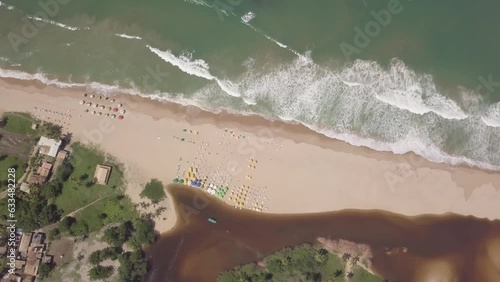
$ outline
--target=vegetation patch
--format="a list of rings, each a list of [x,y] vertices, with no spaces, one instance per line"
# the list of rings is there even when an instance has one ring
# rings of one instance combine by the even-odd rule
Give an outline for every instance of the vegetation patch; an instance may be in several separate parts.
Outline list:
[[[32,137],[38,137],[38,132],[31,128],[35,120],[31,115],[23,113],[5,113],[2,117],[0,122],[0,126],[5,130],[9,132],[20,134]]]
[[[264,258],[263,262],[258,264],[252,263],[237,267],[231,270],[221,273],[217,280],[221,282],[227,282],[248,281],[252,282],[277,281],[309,281],[313,282],[328,281],[350,281],[381,282],[382,279],[371,274],[354,262],[344,259],[340,259],[338,255],[331,252],[319,246],[306,244],[291,248],[285,248]],[[345,269],[349,269],[348,273]]]
[[[106,158],[104,154],[97,149],[84,146],[78,142],[71,145],[72,152],[69,161],[62,165],[58,173],[63,179],[68,178],[64,181],[62,192],[55,200],[56,205],[66,214],[77,210],[101,198],[112,196],[120,195],[123,182],[123,174],[118,164],[111,162],[106,162]],[[104,163],[110,164],[113,168],[107,185],[94,184],[93,177],[97,165]]]
[[[2,191],[6,189],[8,185],[7,173],[6,173],[9,168],[15,168],[16,170],[16,181],[18,181],[24,173],[26,168],[26,164],[19,160],[18,158],[9,156],[5,154],[0,154],[0,171],[3,173],[0,173],[0,191]]]
[[[144,189],[141,194],[141,197],[146,197],[152,201],[152,202],[156,203],[162,200],[166,195],[164,190],[163,183],[157,179],[152,179],[146,184]]]

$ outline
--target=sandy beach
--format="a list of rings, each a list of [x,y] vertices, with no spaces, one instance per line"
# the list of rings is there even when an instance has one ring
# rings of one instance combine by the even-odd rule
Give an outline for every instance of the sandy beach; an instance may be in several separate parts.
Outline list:
[[[302,126],[268,121],[256,116],[237,116],[226,113],[214,114],[202,111],[196,108],[157,102],[138,97],[117,94],[112,97],[115,102],[94,97],[82,97],[85,89],[60,89],[33,82],[10,80],[1,80],[0,85],[0,112],[11,111],[29,112],[38,118],[64,125],[64,132],[71,132],[73,141],[97,145],[123,163],[126,169],[127,193],[136,204],[141,201],[139,194],[144,184],[151,178],[157,178],[167,185],[174,178],[185,179],[192,170],[192,178],[203,179],[208,184],[228,186],[229,190],[224,199],[228,204],[270,213],[303,213],[351,209],[378,209],[406,215],[453,213],[491,219],[500,219],[500,174],[468,167],[452,167],[446,164],[433,163],[413,154],[397,155],[357,147],[319,135]],[[112,107],[119,103],[126,112],[122,120],[91,114],[84,109],[100,111],[78,103],[82,100]],[[156,219],[156,228],[160,233],[169,230],[175,223],[175,216],[169,208],[165,214]],[[168,199],[160,204],[169,205]]]

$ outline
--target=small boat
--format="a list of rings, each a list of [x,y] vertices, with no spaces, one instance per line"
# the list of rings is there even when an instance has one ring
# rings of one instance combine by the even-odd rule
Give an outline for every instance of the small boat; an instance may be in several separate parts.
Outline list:
[[[216,219],[214,218],[208,218],[208,220],[210,223],[214,223],[215,224],[216,223]]]

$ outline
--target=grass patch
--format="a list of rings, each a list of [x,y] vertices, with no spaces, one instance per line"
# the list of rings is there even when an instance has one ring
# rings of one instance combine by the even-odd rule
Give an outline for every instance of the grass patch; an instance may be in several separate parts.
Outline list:
[[[106,161],[105,155],[96,148],[89,148],[79,143],[75,143],[71,146],[72,150],[70,158],[70,163],[75,167],[68,180],[64,182],[62,192],[55,200],[55,204],[63,210],[63,214],[67,214],[85,206],[100,198],[110,196],[115,196],[121,193],[123,181],[123,174],[118,164],[111,161]],[[91,184],[94,173],[97,165],[104,163],[110,165],[112,169],[109,180],[107,185]]]
[[[16,170],[16,180],[17,182],[24,173],[27,165],[15,157],[8,156],[4,155],[0,155],[0,183],[1,187],[0,190],[5,190],[7,187],[8,178],[8,174],[7,172],[9,168],[15,168]]]
[[[5,113],[2,117],[4,124],[5,122],[3,129],[9,132],[21,134],[34,137],[38,135],[37,131],[31,128],[32,124],[35,120],[29,114],[21,113]]]
[[[75,214],[75,217],[79,220],[85,221],[88,226],[90,232],[98,231],[103,227],[108,224],[122,222],[139,217],[139,215],[128,197],[118,196],[115,196],[106,198],[83,210]]]
[[[145,197],[149,198],[152,202],[158,202],[164,198],[165,197],[165,193],[163,185],[163,183],[157,179],[153,179],[146,184],[144,189],[141,194],[141,197]]]

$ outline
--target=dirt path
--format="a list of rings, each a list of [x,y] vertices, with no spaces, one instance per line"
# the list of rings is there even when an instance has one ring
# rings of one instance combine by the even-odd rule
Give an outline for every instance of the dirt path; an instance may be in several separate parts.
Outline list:
[[[102,200],[106,198],[111,197],[111,195],[107,195],[109,196],[106,196],[99,198],[96,200],[78,209],[63,216],[61,218],[59,221],[50,225],[43,227],[44,230],[50,230],[66,217],[71,216],[72,216],[82,210]]]

